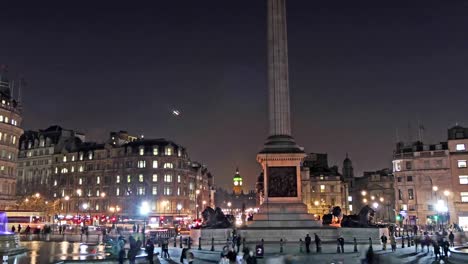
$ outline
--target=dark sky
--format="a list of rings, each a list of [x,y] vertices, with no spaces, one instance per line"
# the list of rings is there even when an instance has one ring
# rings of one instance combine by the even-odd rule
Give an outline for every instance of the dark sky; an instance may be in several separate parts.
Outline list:
[[[33,4],[2,2],[0,21],[0,64],[8,64],[11,77],[24,76],[28,83],[23,92],[25,129],[39,129],[54,124],[86,132],[90,140],[103,140],[111,130],[124,130],[147,137],[167,137],[187,147],[192,159],[201,161],[214,172],[218,185],[228,186],[237,165],[250,189],[261,169],[254,159],[267,135],[266,34],[266,0],[231,0],[175,1],[153,1],[148,5],[133,1],[84,4],[63,6],[35,0]],[[331,163],[340,165],[348,151],[357,172],[389,167],[397,129],[402,140],[416,139],[418,120],[426,127],[424,138],[434,143],[446,139],[446,129],[457,122],[467,125],[468,99],[468,1],[331,1],[289,0],[288,5],[289,55],[293,134],[297,142],[309,152],[327,152]],[[176,118],[170,114],[172,108],[181,109],[182,115]]]

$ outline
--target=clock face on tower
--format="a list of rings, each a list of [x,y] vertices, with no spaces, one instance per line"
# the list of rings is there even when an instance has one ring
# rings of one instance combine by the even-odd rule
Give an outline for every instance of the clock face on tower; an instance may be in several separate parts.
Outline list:
[[[235,180],[234,185],[237,186],[238,184],[237,180],[236,182]]]

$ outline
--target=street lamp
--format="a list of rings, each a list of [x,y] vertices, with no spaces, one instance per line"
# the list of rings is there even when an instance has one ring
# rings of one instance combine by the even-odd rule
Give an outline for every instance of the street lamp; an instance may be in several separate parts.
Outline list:
[[[198,195],[200,194],[200,190],[198,188],[195,193],[196,193],[196,198],[195,196],[196,204],[196,217],[198,220],[199,216],[198,201]]]
[[[229,209],[229,213],[232,214],[231,209],[232,203],[230,202],[227,203]]]
[[[367,193],[364,189],[361,193],[362,196],[365,196]]]
[[[36,198],[39,198],[40,196],[39,192],[38,194],[37,192],[35,195]]]

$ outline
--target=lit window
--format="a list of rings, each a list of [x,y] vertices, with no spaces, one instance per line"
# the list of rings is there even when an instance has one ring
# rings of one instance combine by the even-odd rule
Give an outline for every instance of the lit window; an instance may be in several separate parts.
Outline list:
[[[458,160],[458,168],[466,168],[467,166],[467,161],[465,160]]]
[[[120,189],[118,188],[116,188],[116,196],[119,196],[120,194]]]
[[[137,191],[137,195],[144,195],[145,193],[145,188],[143,187],[138,187]]]
[[[15,124],[15,120],[13,119],[11,119],[11,124],[14,125]]]
[[[407,211],[408,209],[408,208],[407,204],[402,204],[402,209],[403,211]]]
[[[68,173],[68,169],[66,168],[62,168],[61,171],[62,174],[64,174]]]
[[[172,195],[172,188],[167,186],[165,187],[164,188],[164,195]]]
[[[142,156],[144,155],[144,148],[140,148],[139,151],[139,155]]]
[[[63,158],[63,162],[67,162],[67,158],[64,154]]]
[[[460,175],[459,178],[459,183],[462,184],[468,184],[468,176],[466,175]]]
[[[83,153],[79,153],[79,160],[82,161],[83,159],[83,155],[84,157]]]
[[[177,187],[177,195],[180,196],[180,187]]]
[[[8,123],[9,118],[7,117],[5,117],[5,123]]]
[[[57,186],[57,180],[54,180],[54,184],[52,185]]]
[[[460,192],[461,196],[461,201],[464,202],[468,202],[468,192]]]
[[[414,198],[414,196],[413,189],[408,189],[408,198],[409,200],[413,200]]]
[[[325,192],[325,185],[320,185],[320,192]]]
[[[178,150],[178,157],[181,157],[182,156],[182,152],[179,148]]]
[[[153,148],[153,155],[156,156],[158,155],[158,147],[156,146],[154,147]]]
[[[116,183],[120,183],[120,177],[118,174],[116,177]]]
[[[145,168],[146,166],[146,161],[144,160],[140,160],[142,161],[138,161],[138,163],[137,167],[140,168]]]
[[[353,210],[353,206],[351,205],[349,205],[349,210],[352,211]]]
[[[154,168],[158,168],[158,161],[157,160],[153,160],[153,164],[152,167]]]
[[[78,170],[79,172],[83,172],[84,170],[84,166],[82,165],[80,165]]]
[[[348,196],[348,201],[351,202],[352,202],[352,196]]]
[[[181,176],[179,175],[177,175],[177,182],[180,183],[181,181]]]
[[[99,197],[100,195],[100,191],[98,190],[96,190],[96,196]]]
[[[97,176],[96,181],[97,184],[100,184],[100,176]]]
[[[58,167],[55,167],[55,174],[58,174]]]
[[[93,154],[94,153],[90,152],[88,154],[88,159],[91,160],[93,159]]]
[[[152,176],[152,180],[153,182],[157,182],[158,180],[158,175],[157,174],[153,174]]]
[[[152,195],[157,195],[157,188],[158,187],[154,186],[152,188]]]
[[[82,178],[79,178],[79,185],[82,185]]]
[[[71,170],[72,173],[75,172],[75,167],[73,166],[72,165]]]
[[[172,156],[173,155],[173,151],[172,147],[169,147],[169,146],[165,148],[165,155],[168,156]]]
[[[1,114],[0,117],[0,122],[3,122],[4,118]]]
[[[464,151],[465,149],[465,144],[457,144],[456,146],[456,150],[459,151]]]
[[[173,168],[173,164],[171,163],[164,163],[163,167],[166,169],[172,169]]]
[[[131,181],[131,175],[127,175],[127,183],[130,183]]]
[[[71,161],[75,161],[75,157],[76,156],[72,155]]]
[[[12,139],[12,143],[15,144],[16,144],[16,136],[13,136]]]
[[[139,182],[143,182],[144,181],[144,177],[143,174],[139,174]]]
[[[96,204],[95,208],[97,209],[95,210],[99,210],[99,204]]]
[[[165,174],[164,177],[164,182],[172,182],[172,175],[170,174]]]

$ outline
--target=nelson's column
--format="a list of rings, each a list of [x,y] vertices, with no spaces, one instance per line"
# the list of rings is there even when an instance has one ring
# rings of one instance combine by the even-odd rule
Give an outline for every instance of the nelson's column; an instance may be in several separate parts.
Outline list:
[[[268,76],[269,110],[269,136],[266,141],[264,148],[257,156],[257,160],[262,166],[264,177],[264,202],[261,206],[259,213],[254,216],[254,222],[248,226],[255,227],[312,227],[321,225],[319,221],[315,221],[313,216],[307,213],[307,206],[302,202],[301,185],[301,163],[306,155],[302,149],[297,145],[291,135],[290,114],[287,41],[286,14],[285,0],[268,0]]]

